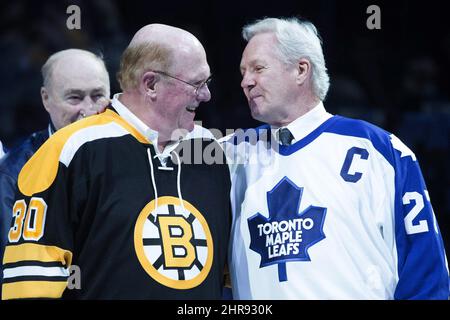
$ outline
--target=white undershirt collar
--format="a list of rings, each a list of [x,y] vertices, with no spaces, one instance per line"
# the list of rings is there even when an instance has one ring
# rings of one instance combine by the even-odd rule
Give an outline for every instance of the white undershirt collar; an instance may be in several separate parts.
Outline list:
[[[277,131],[282,128],[288,128],[292,134],[294,138],[292,144],[304,138],[318,127],[324,122],[334,116],[326,111],[321,100],[315,107],[305,114],[299,117],[286,126],[282,127],[271,126],[271,131],[277,142],[280,143],[278,136]]]

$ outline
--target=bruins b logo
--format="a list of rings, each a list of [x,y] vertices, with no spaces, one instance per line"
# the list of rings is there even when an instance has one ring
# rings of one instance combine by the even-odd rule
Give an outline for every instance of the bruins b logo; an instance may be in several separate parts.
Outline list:
[[[183,201],[184,213],[179,199],[171,196],[158,197],[158,208],[155,208],[155,199],[147,204],[141,212],[137,220],[134,233],[134,243],[137,256],[143,268],[153,279],[168,287],[178,289],[189,289],[197,286],[202,283],[207,276],[211,268],[213,256],[213,244],[211,234],[207,222],[198,210],[187,201]]]

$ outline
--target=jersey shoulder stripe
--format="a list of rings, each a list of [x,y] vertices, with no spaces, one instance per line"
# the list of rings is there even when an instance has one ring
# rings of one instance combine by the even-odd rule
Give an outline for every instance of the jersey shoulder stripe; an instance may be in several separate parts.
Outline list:
[[[395,159],[392,146],[392,139],[396,136],[375,125],[365,121],[357,119],[353,119],[340,116],[333,116],[337,119],[333,124],[326,128],[324,132],[333,133],[338,135],[349,136],[369,140],[373,147],[389,162],[391,166],[395,167]]]
[[[59,130],[45,142],[24,166],[19,174],[18,181],[18,186],[21,193],[27,196],[46,190],[53,182],[56,176],[60,162],[67,166],[81,146],[87,142],[103,138],[123,136],[129,133],[142,143],[151,143],[133,127],[124,120],[116,113],[108,109],[104,113],[81,120]]]

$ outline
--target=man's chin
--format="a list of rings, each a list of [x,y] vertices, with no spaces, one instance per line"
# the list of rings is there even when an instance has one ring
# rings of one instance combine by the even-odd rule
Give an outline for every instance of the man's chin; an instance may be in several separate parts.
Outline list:
[[[251,109],[251,114],[252,118],[258,121],[262,122],[266,122],[264,117],[263,114],[261,114],[257,108],[253,108],[255,109]]]

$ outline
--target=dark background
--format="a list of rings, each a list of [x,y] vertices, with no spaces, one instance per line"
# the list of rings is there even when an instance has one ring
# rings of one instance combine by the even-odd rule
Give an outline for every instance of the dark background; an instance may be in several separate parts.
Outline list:
[[[264,16],[300,16],[312,21],[322,35],[325,57],[331,80],[331,87],[324,104],[329,112],[368,120],[397,135],[416,153],[422,168],[431,198],[447,247],[450,251],[450,106],[450,30],[445,1],[339,1],[327,0],[305,1],[212,1],[142,1],[138,0],[44,1],[2,1],[0,5],[0,98],[0,139],[7,148],[12,148],[31,133],[46,127],[49,120],[40,100],[39,90],[42,83],[40,69],[47,57],[56,51],[73,47],[86,49],[103,54],[111,77],[111,94],[120,91],[115,77],[121,54],[136,31],[148,23],[164,23],[184,28],[196,35],[205,46],[214,81],[211,87],[212,99],[200,108],[197,117],[207,128],[233,129],[258,125],[251,117],[240,84],[239,62],[245,44],[240,35],[242,26]],[[68,30],[65,23],[69,16],[65,11],[70,4],[77,4],[81,10],[81,30]],[[366,28],[367,6],[377,4],[381,10],[381,30],[370,30]]]

